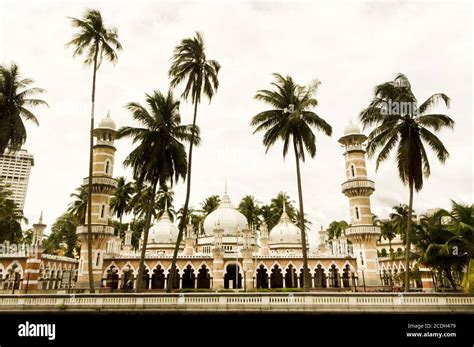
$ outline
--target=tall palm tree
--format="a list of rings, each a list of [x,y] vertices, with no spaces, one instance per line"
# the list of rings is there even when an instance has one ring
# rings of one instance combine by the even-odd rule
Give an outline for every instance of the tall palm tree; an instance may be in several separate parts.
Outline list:
[[[251,230],[255,230],[259,227],[260,223],[259,214],[260,216],[260,210],[259,203],[254,196],[248,195],[243,197],[237,209],[247,218],[248,225]]]
[[[312,223],[308,218],[307,220],[306,215],[302,218],[300,215],[300,213],[297,209],[296,213],[295,220],[297,226],[301,228],[301,220],[303,220],[303,225],[307,233],[308,232],[310,231],[310,227],[312,224]]]
[[[18,150],[25,143],[27,136],[24,120],[30,121],[35,124],[39,125],[37,118],[28,108],[43,105],[48,106],[45,101],[35,98],[35,96],[44,92],[42,88],[30,87],[34,82],[33,80],[21,77],[18,66],[13,62],[10,67],[0,66],[0,154],[3,154],[8,147],[14,151]]]
[[[388,158],[392,150],[396,147],[396,158],[399,176],[402,182],[409,187],[409,197],[406,236],[406,244],[405,261],[406,265],[405,282],[405,291],[409,291],[409,270],[410,236],[412,224],[413,196],[414,190],[421,191],[423,184],[423,177],[427,178],[430,174],[430,165],[425,147],[426,143],[435,153],[440,162],[444,163],[450,155],[441,140],[433,133],[443,128],[454,128],[454,121],[445,114],[433,114],[429,112],[434,105],[442,100],[448,108],[450,100],[448,96],[442,93],[433,94],[419,106],[411,88],[408,78],[403,74],[398,74],[394,80],[386,82],[375,87],[374,97],[369,106],[360,113],[360,119],[365,129],[371,126],[375,127],[368,136],[367,151],[369,157],[375,156],[376,151],[380,149],[376,162],[376,168]]]
[[[200,141],[199,130],[191,125],[181,125],[181,117],[179,111],[179,101],[175,100],[171,92],[165,95],[155,90],[152,94],[146,94],[146,101],[148,109],[136,102],[129,103],[126,107],[131,112],[134,119],[142,124],[142,127],[122,127],[119,131],[119,138],[129,137],[133,138],[133,143],[137,145],[127,157],[124,164],[132,168],[134,177],[138,182],[150,184],[151,188],[146,215],[143,244],[138,273],[136,291],[140,291],[144,265],[144,261],[152,215],[155,204],[157,186],[172,185],[181,177],[184,181],[187,171],[187,162],[185,148],[181,141],[187,142],[193,141],[196,146]]]
[[[66,43],[66,47],[72,46],[74,48],[73,57],[80,56],[85,56],[84,64],[93,66],[90,127],[89,142],[89,166],[88,191],[92,191],[93,161],[93,141],[94,121],[95,101],[96,79],[97,71],[101,64],[104,58],[110,62],[115,63],[118,59],[117,52],[122,50],[122,46],[118,39],[118,32],[116,28],[105,26],[101,13],[97,10],[92,9],[88,9],[85,13],[82,19],[70,18],[73,27],[79,29],[74,35],[72,40]],[[94,285],[92,269],[92,232],[91,228],[92,208],[88,208],[87,213],[88,266],[90,292],[94,292]],[[92,206],[92,194],[88,195],[88,207]]]
[[[186,100],[190,99],[194,106],[193,127],[197,126],[197,109],[203,94],[211,101],[219,86],[218,77],[218,73],[220,69],[220,64],[215,60],[208,60],[206,56],[204,39],[201,33],[196,32],[195,37],[183,39],[180,44],[175,48],[171,66],[169,70],[170,84],[173,89],[186,80],[186,86],[181,96]],[[186,196],[183,211],[184,216],[179,224],[179,231],[173,255],[171,270],[171,283],[174,283],[177,256],[185,227],[186,217],[188,213],[191,185],[191,178],[194,138],[197,134],[193,133],[189,146],[188,159],[188,166]],[[166,289],[169,293],[170,288]]]
[[[113,197],[112,197],[110,205],[113,210],[114,214],[119,218],[120,228],[117,234],[121,235],[122,227],[122,223],[123,215],[127,212],[129,204],[131,199],[131,195],[133,194],[133,187],[132,182],[127,182],[125,177],[117,177],[117,189]]]
[[[74,199],[69,205],[67,212],[72,215],[75,216],[78,223],[80,225],[85,223],[85,219],[87,207],[88,195],[86,188],[83,186],[79,186],[74,192],[70,194],[70,197]]]
[[[269,105],[273,108],[260,113],[253,117],[251,125],[256,127],[254,132],[265,131],[263,141],[266,151],[279,140],[283,140],[283,156],[286,157],[289,147],[293,146],[296,163],[296,170],[299,201],[300,221],[299,225],[301,230],[303,254],[304,291],[308,291],[310,284],[307,256],[306,233],[304,226],[304,216],[303,197],[300,168],[300,161],[305,161],[305,151],[313,158],[316,154],[316,138],[312,128],[320,130],[327,135],[331,135],[332,129],[330,125],[311,110],[318,103],[314,96],[318,83],[305,87],[296,84],[290,76],[283,77],[279,74],[273,74],[276,80],[272,85],[276,90],[262,90],[258,91],[255,98]]]
[[[127,213],[133,213],[133,221],[137,218],[141,218],[146,212],[148,204],[150,192],[151,191],[150,187],[140,182],[134,181],[132,185],[132,190],[133,190],[132,194],[128,208]]]

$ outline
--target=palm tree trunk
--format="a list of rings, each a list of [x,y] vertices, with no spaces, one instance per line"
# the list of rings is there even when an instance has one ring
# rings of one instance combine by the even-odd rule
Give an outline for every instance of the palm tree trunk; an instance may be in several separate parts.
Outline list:
[[[409,278],[410,252],[410,238],[412,223],[413,196],[413,179],[410,179],[409,186],[409,206],[407,226],[406,233],[406,239],[405,262],[405,292],[409,292],[410,288]]]
[[[293,142],[296,161],[297,178],[298,192],[299,199],[300,221],[300,226],[302,242],[303,262],[303,289],[305,292],[309,291],[310,283],[309,284],[308,271],[307,249],[306,240],[306,232],[304,226],[304,217],[303,198],[299,160],[296,141],[294,140]]]
[[[87,228],[87,236],[88,258],[88,266],[89,284],[90,292],[94,294],[94,283],[92,263],[92,227],[91,223],[92,213],[92,192],[93,160],[93,139],[94,123],[95,101],[96,77],[97,68],[98,46],[98,41],[96,41],[95,48],[95,54],[94,59],[92,92],[91,101],[92,101],[91,108],[90,131],[90,141],[89,164],[88,191]]]
[[[153,185],[152,193],[150,197],[146,215],[146,219],[144,229],[144,236],[140,259],[135,292],[137,293],[140,291],[144,268],[145,257],[148,237],[150,227],[151,223],[151,218],[153,213],[153,209],[154,205],[157,183],[156,181]]]
[[[184,229],[186,225],[187,216],[189,207],[190,194],[191,188],[191,178],[192,162],[193,144],[195,140],[195,130],[197,115],[197,108],[198,104],[195,100],[194,113],[192,127],[192,135],[189,148],[188,161],[187,184],[186,197],[184,205],[183,210],[182,218],[179,224],[179,230],[177,239],[174,250],[170,273],[170,280],[167,286],[167,292],[171,292],[172,286],[175,282],[176,262],[179,249],[183,236]],[[197,98],[194,99],[197,100]]]

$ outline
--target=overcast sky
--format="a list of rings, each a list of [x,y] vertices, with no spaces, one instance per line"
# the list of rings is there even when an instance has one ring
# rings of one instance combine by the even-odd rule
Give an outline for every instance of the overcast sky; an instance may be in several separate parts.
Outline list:
[[[430,152],[432,175],[425,183],[422,192],[415,196],[414,207],[418,212],[437,207],[450,208],[450,199],[472,203],[473,199],[472,28],[472,10],[470,2],[297,2],[142,2],[95,2],[77,1],[72,4],[43,1],[39,3],[17,1],[0,4],[0,61],[3,65],[15,60],[24,75],[35,80],[35,84],[47,90],[43,97],[51,107],[34,109],[41,126],[27,125],[28,139],[25,148],[35,156],[24,213],[32,225],[44,210],[44,221],[49,225],[67,209],[71,194],[87,174],[88,160],[88,133],[92,71],[72,56],[72,51],[63,47],[75,32],[66,16],[81,17],[86,7],[99,9],[108,25],[117,26],[124,49],[116,66],[104,63],[98,71],[96,116],[99,120],[109,112],[119,126],[133,124],[130,115],[123,107],[129,101],[143,102],[145,94],[157,89],[165,93],[168,89],[167,73],[173,49],[183,38],[192,36],[196,29],[205,35],[208,58],[219,60],[222,67],[219,77],[220,87],[211,104],[205,102],[199,107],[198,122],[202,131],[202,144],[194,153],[191,204],[197,207],[204,198],[212,194],[222,194],[226,176],[231,198],[236,205],[243,196],[250,194],[265,204],[280,191],[287,191],[296,202],[297,192],[294,158],[291,154],[283,161],[281,143],[265,154],[261,134],[253,135],[249,123],[252,116],[268,107],[253,99],[257,89],[269,88],[273,72],[292,75],[298,83],[306,84],[317,77],[322,83],[317,94],[319,105],[315,111],[333,126],[332,138],[317,133],[317,155],[302,166],[305,209],[313,223],[313,233],[332,221],[349,218],[348,202],[339,187],[345,179],[343,151],[337,141],[351,117],[356,122],[359,112],[371,101],[374,85],[393,79],[398,71],[406,74],[418,99],[422,101],[435,92],[444,92],[452,98],[452,107],[446,111],[456,122],[455,131],[443,131],[439,135],[452,155],[443,167]],[[407,202],[408,191],[400,182],[392,157],[376,173],[373,159],[368,160],[369,177],[375,181],[376,190],[372,198],[373,213],[385,218],[393,205]],[[117,141],[115,175],[130,175],[130,170],[123,167],[122,162],[132,148],[130,140]],[[192,106],[183,102],[181,110],[185,124],[192,122]],[[177,207],[184,202],[185,186],[182,182],[175,186]]]

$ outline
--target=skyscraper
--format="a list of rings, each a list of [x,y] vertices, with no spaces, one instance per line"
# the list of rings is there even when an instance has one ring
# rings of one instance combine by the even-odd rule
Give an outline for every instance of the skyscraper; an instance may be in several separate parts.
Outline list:
[[[7,185],[9,190],[13,193],[12,198],[17,205],[19,210],[23,211],[31,168],[34,164],[34,160],[33,155],[28,153],[24,148],[16,152],[12,152],[7,150],[4,154],[0,154],[0,183],[3,185]]]

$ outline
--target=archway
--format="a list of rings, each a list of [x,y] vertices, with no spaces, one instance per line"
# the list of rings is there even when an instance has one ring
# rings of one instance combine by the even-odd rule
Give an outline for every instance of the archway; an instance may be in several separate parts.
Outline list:
[[[144,269],[143,271],[141,285],[141,289],[147,289],[149,288],[150,278],[149,271],[148,269]]]
[[[195,278],[194,270],[191,265],[187,265],[185,269],[184,269],[182,281],[182,288],[194,288]]]
[[[107,271],[106,280],[106,287],[113,289],[118,289],[119,279],[118,271],[116,267],[114,266],[113,266]]]
[[[335,287],[336,288],[340,287],[339,278],[339,271],[336,266],[335,264],[331,265],[331,266],[329,270],[330,276],[330,281],[331,287]]]
[[[170,282],[170,280],[171,268],[167,276],[167,286],[170,287],[172,288],[170,289],[179,289],[180,285],[180,276],[179,271],[176,267],[175,271],[174,282],[172,285]]]
[[[131,266],[129,266],[122,270],[122,287],[124,290],[125,291],[131,291],[134,287],[134,270],[129,267]]]
[[[345,288],[349,288],[350,286],[350,274],[351,274],[350,270],[350,266],[348,264],[344,267],[343,271],[343,273],[342,280],[344,289]]]
[[[197,288],[204,288],[209,289],[210,287],[210,277],[209,270],[204,263],[198,271],[197,282]]]
[[[239,265],[235,264],[229,264],[226,268],[226,273],[224,277],[224,288],[229,289],[229,288],[233,289],[237,289],[242,288],[242,276],[240,273],[240,269]]]
[[[267,270],[263,264],[259,266],[259,267],[257,270],[257,288],[268,288],[268,275]]]
[[[274,265],[274,266],[271,271],[270,281],[271,283],[271,288],[282,288],[283,286],[283,278],[282,271],[279,267],[278,265]]]
[[[295,268],[290,264],[286,270],[285,277],[285,287],[288,288],[294,288],[298,287],[298,280]]]
[[[326,288],[327,286],[325,270],[323,269],[321,265],[318,265],[316,269],[315,270],[315,287],[318,288]]]
[[[158,265],[153,271],[152,279],[152,283],[151,288],[154,289],[164,289],[165,287],[165,280],[164,269],[160,266],[162,265]]]

